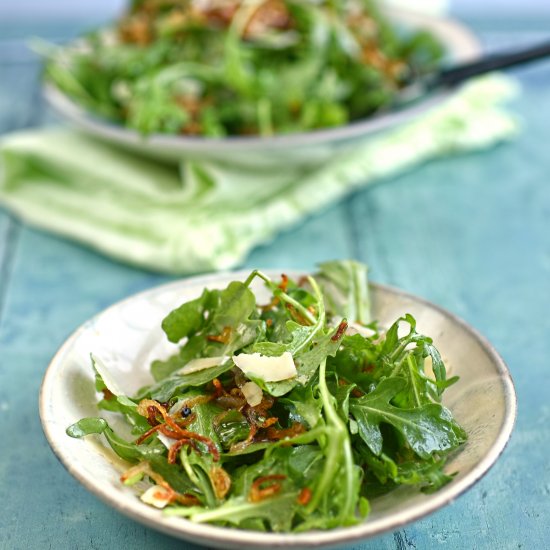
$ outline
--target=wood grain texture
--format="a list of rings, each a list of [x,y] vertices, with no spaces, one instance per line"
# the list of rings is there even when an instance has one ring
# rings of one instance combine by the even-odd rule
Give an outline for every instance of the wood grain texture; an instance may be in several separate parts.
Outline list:
[[[254,250],[244,267],[311,269],[320,260],[352,256],[370,263],[372,279],[417,293],[457,313],[485,334],[503,355],[514,376],[519,398],[519,415],[513,439],[498,463],[478,485],[445,509],[406,528],[353,547],[357,550],[473,549],[550,548],[548,521],[550,517],[550,412],[547,352],[550,318],[550,157],[547,150],[550,129],[550,64],[518,73],[525,90],[513,107],[523,120],[524,130],[516,141],[485,152],[436,161],[396,178],[376,184],[279,235],[274,241]],[[112,511],[74,481],[56,461],[43,436],[37,410],[37,396],[44,368],[61,343],[80,323],[118,299],[169,279],[119,264],[68,241],[27,228],[0,211],[0,408],[3,444],[0,454],[0,550],[56,548],[189,549],[196,548],[144,527]],[[38,98],[38,64],[24,52],[20,38],[32,31],[23,24],[0,36],[0,133],[50,120]],[[58,23],[41,29],[37,23],[31,33],[59,39],[70,36],[85,23]],[[496,31],[500,42],[513,41],[518,32],[529,36],[529,27],[496,29],[485,23],[486,38]]]

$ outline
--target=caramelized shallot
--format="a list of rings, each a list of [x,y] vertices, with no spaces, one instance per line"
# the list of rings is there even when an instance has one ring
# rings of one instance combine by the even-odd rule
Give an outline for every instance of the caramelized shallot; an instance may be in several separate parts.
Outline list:
[[[274,474],[257,478],[252,484],[248,498],[250,502],[258,502],[275,495],[281,490],[281,483],[276,482],[286,479],[286,476],[281,474]],[[267,487],[263,485],[268,484]]]

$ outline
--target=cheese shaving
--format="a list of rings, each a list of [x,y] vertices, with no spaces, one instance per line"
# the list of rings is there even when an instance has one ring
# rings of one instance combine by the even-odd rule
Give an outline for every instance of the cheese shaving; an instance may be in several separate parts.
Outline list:
[[[209,368],[220,365],[224,363],[228,360],[228,356],[216,356],[214,357],[198,358],[190,360],[184,367],[177,371],[177,374],[184,375],[194,373]]]
[[[149,504],[155,507],[160,509],[164,508],[168,505],[170,501],[171,495],[170,491],[163,487],[158,485],[154,485],[148,489],[142,494],[140,498],[144,503]]]
[[[232,357],[235,364],[245,375],[255,377],[267,382],[274,382],[294,378],[297,374],[297,372],[291,352],[285,352],[280,356],[273,357],[269,356],[264,356],[259,353],[247,354],[242,354]]]
[[[260,404],[263,397],[263,393],[261,388],[254,382],[251,381],[244,384],[241,388],[241,390],[249,406],[254,407]]]

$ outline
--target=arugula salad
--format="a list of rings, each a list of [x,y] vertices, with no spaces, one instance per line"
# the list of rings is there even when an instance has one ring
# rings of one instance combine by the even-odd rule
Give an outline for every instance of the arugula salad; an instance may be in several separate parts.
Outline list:
[[[441,403],[442,392],[458,378],[447,378],[445,366],[430,337],[417,333],[415,319],[407,314],[383,332],[370,317],[367,267],[353,260],[322,263],[317,274],[294,281],[284,275],[277,281],[256,270],[244,281],[233,281],[224,289],[205,289],[200,296],[179,306],[167,315],[161,325],[168,340],[178,345],[177,352],[166,360],[155,360],[150,367],[155,382],[132,396],[124,395],[111,378],[107,366],[92,354],[100,410],[125,416],[133,438],[123,438],[101,417],[85,418],[67,428],[67,435],[77,438],[101,433],[116,454],[129,463],[120,483],[134,485],[143,502],[164,510],[165,514],[184,517],[192,521],[261,531],[298,532],[357,524],[369,514],[369,499],[403,485],[416,485],[423,491],[435,491],[453,479],[443,469],[447,456],[467,440],[465,432]],[[250,283],[260,278],[272,297],[259,305]]]
[[[415,77],[433,70],[441,59],[444,50],[430,33],[396,28],[370,0],[134,0],[112,26],[88,33],[75,45],[48,48],[45,78],[78,104],[96,115],[146,134],[157,133],[194,135],[218,138],[236,135],[274,135],[338,126],[367,117],[389,105],[398,91]]]

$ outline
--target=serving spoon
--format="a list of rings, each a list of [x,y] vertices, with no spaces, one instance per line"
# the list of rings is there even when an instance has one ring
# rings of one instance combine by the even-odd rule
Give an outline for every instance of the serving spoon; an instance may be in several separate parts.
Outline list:
[[[462,64],[420,77],[414,80],[402,89],[397,100],[398,106],[402,106],[419,99],[434,92],[452,88],[476,76],[495,71],[529,63],[550,56],[550,41],[523,49],[503,53],[489,54],[475,61]]]

